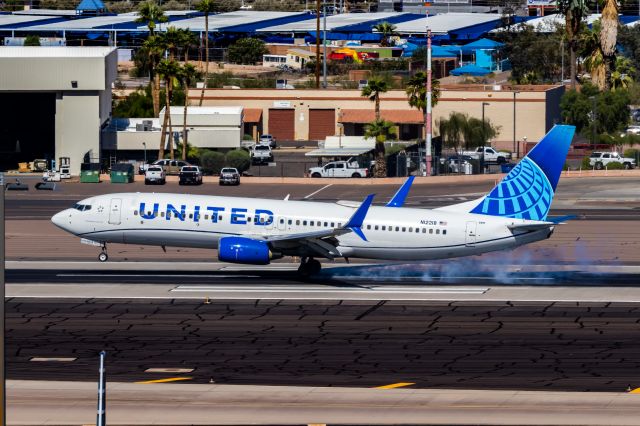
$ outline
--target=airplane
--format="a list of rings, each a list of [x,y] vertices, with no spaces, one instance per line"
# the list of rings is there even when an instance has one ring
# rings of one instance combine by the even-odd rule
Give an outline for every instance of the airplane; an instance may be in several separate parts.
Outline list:
[[[100,261],[108,261],[107,243],[117,243],[160,246],[164,249],[168,246],[217,249],[219,261],[262,266],[287,255],[301,258],[299,272],[307,276],[319,273],[322,264],[316,259],[360,258],[396,261],[414,261],[453,258],[509,249],[551,237],[555,227],[567,218],[548,219],[548,214],[576,127],[567,125],[555,125],[544,137],[487,195],[475,200],[434,209],[420,209],[403,207],[413,179],[409,178],[385,206],[372,205],[374,194],[368,195],[363,202],[320,202],[281,200],[182,194],[122,193],[90,197],[54,215],[51,220],[58,227],[81,238],[83,242],[101,247]]]

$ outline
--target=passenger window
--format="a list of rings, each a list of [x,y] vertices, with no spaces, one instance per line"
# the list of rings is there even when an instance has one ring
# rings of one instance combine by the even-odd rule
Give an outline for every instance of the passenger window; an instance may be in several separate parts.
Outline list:
[[[292,220],[288,220],[288,225],[292,225]]]
[[[310,221],[310,226],[314,226],[314,221]]]
[[[161,217],[164,217],[165,215],[164,211],[163,213],[162,211],[160,214]]]
[[[166,216],[167,218],[171,218],[171,213],[169,212],[167,212]]]
[[[151,216],[152,214],[151,210],[150,212],[149,210],[147,213],[147,216]]]
[[[280,224],[284,224],[284,219],[280,219],[279,222]]]
[[[374,229],[377,230],[378,230],[378,225],[375,225]]]
[[[429,234],[433,234],[433,230],[431,227],[429,230]]]
[[[331,222],[331,227],[334,228],[335,227],[335,223],[333,222]]]
[[[406,227],[402,227],[402,232],[406,232]]]
[[[415,230],[416,233],[419,233],[420,231],[419,227],[418,229],[417,227]]]
[[[247,218],[247,222],[250,223],[251,222],[251,218],[249,215]]]
[[[205,221],[209,219],[209,216],[207,215],[204,216]]]
[[[386,230],[386,226],[384,225],[382,225],[382,231],[385,231]]]
[[[396,233],[397,231],[398,233],[400,229],[397,225],[395,228]]]
[[[134,210],[134,216],[137,216],[138,215],[138,211],[136,210]]]
[[[436,234],[440,234],[440,229],[436,229]]]
[[[367,225],[367,230],[370,230],[371,229],[371,225]]]
[[[300,220],[296,220],[296,225],[299,226],[300,224]]]
[[[426,233],[426,228],[422,228],[422,233]]]
[[[307,226],[307,221],[305,221],[307,220],[303,221],[303,226]]]
[[[328,222],[324,222],[324,227],[328,227]]]
[[[342,227],[342,223],[338,223],[338,227]]]
[[[447,232],[445,228],[442,232],[443,235],[446,235]]]
[[[218,219],[220,222],[223,218],[223,216],[221,215],[220,216],[219,214]]]
[[[413,228],[411,227],[409,227],[409,232],[413,232]]]
[[[189,219],[193,219],[193,215],[191,212],[189,215]]]

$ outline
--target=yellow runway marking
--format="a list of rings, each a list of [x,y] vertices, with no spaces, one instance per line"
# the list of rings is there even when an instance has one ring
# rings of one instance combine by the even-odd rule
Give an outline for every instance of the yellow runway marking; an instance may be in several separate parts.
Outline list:
[[[134,383],[139,384],[145,384],[164,383],[180,381],[190,380],[193,378],[191,377],[172,377],[174,378],[169,378],[153,380],[136,382]]]
[[[377,389],[392,389],[409,386],[413,385],[416,383],[404,382],[399,382],[401,383],[396,383],[382,386],[376,387],[374,388]]]
[[[637,388],[633,390],[628,393],[640,394],[640,388]]]

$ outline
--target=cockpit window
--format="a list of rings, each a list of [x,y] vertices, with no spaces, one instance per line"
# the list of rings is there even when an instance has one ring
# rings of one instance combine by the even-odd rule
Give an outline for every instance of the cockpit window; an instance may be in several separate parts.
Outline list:
[[[73,208],[80,211],[86,211],[91,210],[91,205],[85,204],[80,204],[78,203],[74,205]]]

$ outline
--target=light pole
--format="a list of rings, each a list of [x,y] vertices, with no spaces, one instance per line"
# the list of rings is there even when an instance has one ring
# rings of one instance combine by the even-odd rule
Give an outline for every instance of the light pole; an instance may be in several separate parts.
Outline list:
[[[513,150],[511,151],[515,153],[516,149],[516,95],[520,93],[521,92],[514,91],[513,94]],[[483,127],[484,125],[484,119],[483,121]]]
[[[430,176],[432,173],[432,167],[431,163],[432,159],[431,155],[432,145],[432,63],[431,31],[428,27],[426,30],[427,34],[427,65],[426,76],[425,109],[425,176]]]
[[[5,278],[5,228],[4,201],[5,195],[4,174],[0,173],[0,260],[0,349],[0,426],[6,425],[6,388],[5,365]]]
[[[597,119],[598,119],[597,115],[597,111],[596,96],[591,96],[590,98],[592,101],[592,145],[596,145],[596,131]]]
[[[327,49],[326,28],[326,23],[327,17],[326,4],[323,3],[323,88],[326,89],[327,87]]]
[[[146,146],[146,142],[141,143],[143,144],[144,150],[144,162],[146,168],[147,160],[147,155]]]
[[[484,164],[486,139],[486,131],[485,110],[485,106],[491,105],[487,102],[482,102],[482,145],[483,143],[482,149],[481,162],[480,166],[482,171],[483,174],[484,172]]]
[[[315,67],[315,88],[318,89],[320,88],[320,21],[321,5],[321,1],[317,0],[316,5],[316,32],[315,36],[316,40],[316,46],[315,53],[316,51],[315,60],[316,60]]]

